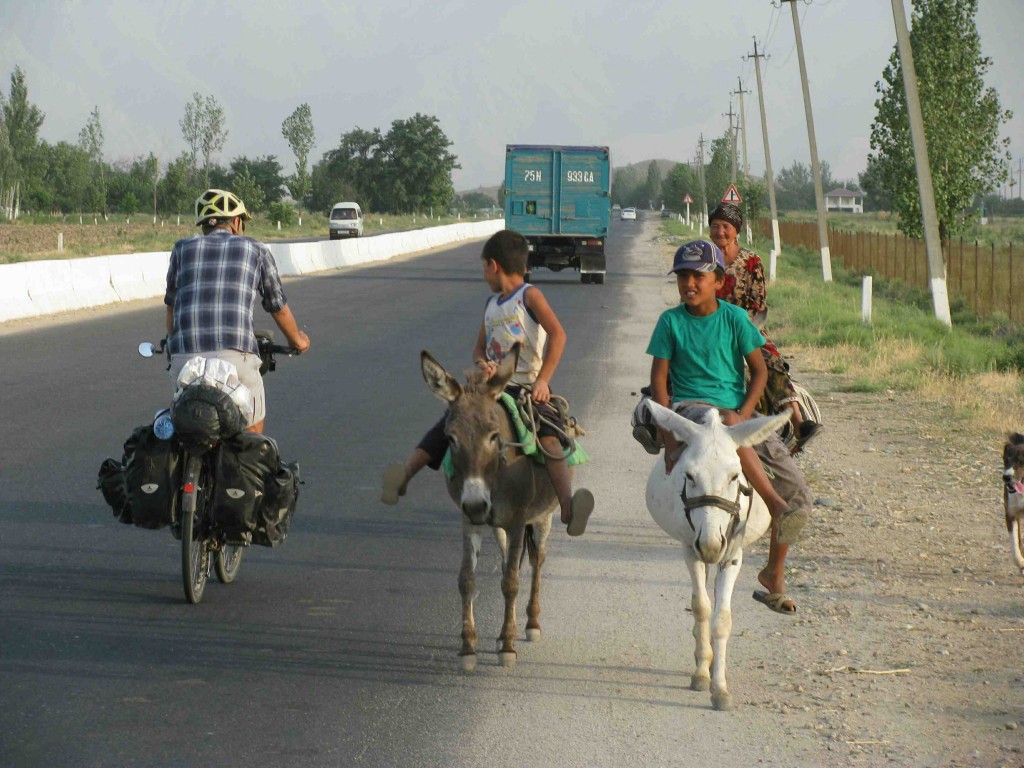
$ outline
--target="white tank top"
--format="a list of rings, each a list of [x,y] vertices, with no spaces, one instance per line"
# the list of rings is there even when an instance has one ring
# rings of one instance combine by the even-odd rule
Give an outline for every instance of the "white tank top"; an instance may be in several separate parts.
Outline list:
[[[532,315],[525,303],[525,294],[530,285],[525,283],[512,294],[503,300],[498,294],[489,298],[485,307],[483,320],[486,334],[486,357],[499,364],[509,353],[516,342],[522,344],[517,369],[511,381],[518,384],[531,384],[536,380],[542,365],[547,333]]]

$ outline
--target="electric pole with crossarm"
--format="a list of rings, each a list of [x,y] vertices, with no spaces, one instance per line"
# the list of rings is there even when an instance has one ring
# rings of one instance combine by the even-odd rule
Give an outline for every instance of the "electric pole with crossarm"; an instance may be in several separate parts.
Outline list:
[[[774,251],[777,259],[781,256],[781,245],[774,182],[770,153],[763,88],[760,65],[760,59],[765,58],[765,54],[758,53],[756,37],[754,43],[754,51],[751,55],[754,60],[759,99],[766,172],[766,182],[768,189],[774,246]]]
[[[796,7],[797,0],[779,0],[780,3],[788,2],[791,8],[802,86],[811,157],[812,173],[815,191],[819,237],[824,282],[832,282],[832,276],[828,235],[820,168],[818,157],[808,81],[798,15]]]

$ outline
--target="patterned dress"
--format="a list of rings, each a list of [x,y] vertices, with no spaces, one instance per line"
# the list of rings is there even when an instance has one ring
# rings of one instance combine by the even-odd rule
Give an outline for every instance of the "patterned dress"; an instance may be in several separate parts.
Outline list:
[[[773,406],[769,411],[775,412],[787,403],[799,400],[789,376],[789,366],[765,331],[765,324],[767,317],[766,286],[763,263],[758,255],[752,251],[741,247],[738,255],[727,268],[722,289],[717,294],[718,298],[744,308],[753,323],[761,332],[767,342],[761,349],[768,371],[768,378],[763,405]]]

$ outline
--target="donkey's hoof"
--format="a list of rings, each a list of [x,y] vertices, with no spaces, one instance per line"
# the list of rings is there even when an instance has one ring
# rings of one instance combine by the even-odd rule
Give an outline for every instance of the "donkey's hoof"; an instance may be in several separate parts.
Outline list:
[[[696,691],[708,691],[710,688],[710,678],[694,674],[691,678],[690,689]]]
[[[505,668],[511,669],[515,667],[517,660],[517,655],[515,651],[507,652],[499,652],[498,654],[500,665]]]
[[[730,711],[733,707],[730,694],[727,692],[720,692],[712,694],[712,705],[714,710],[719,711]]]
[[[476,654],[467,654],[459,657],[460,659],[460,667],[462,672],[471,673],[475,671],[477,664],[477,658]]]
[[[527,641],[531,642],[535,642],[540,640],[541,636],[541,628],[528,628],[526,631],[526,637]]]

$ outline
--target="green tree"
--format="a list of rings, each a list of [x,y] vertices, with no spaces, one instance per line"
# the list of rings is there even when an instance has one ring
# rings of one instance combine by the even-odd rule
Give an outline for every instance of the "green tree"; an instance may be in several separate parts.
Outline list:
[[[858,177],[860,186],[865,193],[864,202],[865,211],[889,211],[893,209],[892,197],[884,183],[877,160],[869,156],[867,162],[867,168]]]
[[[43,143],[42,150],[46,160],[46,168],[43,180],[43,187],[48,191],[50,199],[49,205],[53,210],[65,213],[74,211],[99,210],[95,205],[92,159],[83,148],[65,142],[52,146]]]
[[[667,208],[673,211],[684,212],[687,206],[684,200],[686,194],[690,194],[694,201],[698,201],[700,185],[697,173],[689,164],[679,163],[674,166],[666,176],[662,185],[662,197]]]
[[[417,113],[413,117],[394,121],[374,159],[380,162],[379,185],[371,196],[372,210],[397,213],[431,210],[447,211],[455,192],[450,176],[452,171],[460,167],[457,156],[448,151],[452,144],[443,131],[436,117]]]
[[[727,191],[732,179],[732,149],[730,135],[731,131],[726,130],[722,136],[711,141],[710,159],[705,166],[705,178],[709,213],[715,207]]]
[[[378,128],[368,131],[358,127],[342,135],[339,147],[324,154],[322,160],[314,166],[311,178],[312,202],[315,209],[326,211],[336,202],[347,200],[361,201],[368,210],[373,209],[370,194],[377,187],[380,177],[382,164],[378,156],[381,151],[384,138]]]
[[[293,197],[300,202],[310,190],[310,178],[307,168],[308,155],[315,143],[315,134],[311,114],[311,109],[307,103],[302,103],[282,124],[282,133],[296,157],[296,174],[291,180],[291,189]]]
[[[274,154],[252,159],[244,156],[238,157],[231,161],[227,178],[224,183],[226,188],[233,189],[237,186],[237,180],[243,171],[248,173],[260,189],[262,200],[266,203],[280,202],[282,195],[281,188],[285,181],[281,173],[283,169]],[[243,199],[248,206],[248,201],[244,196]]]
[[[38,133],[46,115],[28,100],[28,91],[24,73],[20,67],[15,67],[10,79],[10,92],[6,100],[0,100],[0,104],[9,152],[9,164],[7,186],[7,199],[4,203],[9,218],[17,217],[18,198],[34,200],[33,196],[42,192],[41,183],[45,170],[45,159],[41,154]]]
[[[640,182],[637,176],[636,168],[631,166],[613,170],[612,197],[612,203],[627,207],[637,205],[640,198]]]
[[[165,211],[177,213],[193,213],[195,200],[202,191],[192,180],[192,159],[188,152],[184,152],[177,158],[169,163],[158,185],[158,198],[161,209]]]
[[[256,179],[247,168],[243,168],[234,178],[232,192],[241,199],[250,213],[256,213],[264,209],[265,199],[262,189]]]
[[[198,160],[201,155],[203,161],[203,186],[208,187],[210,182],[212,156],[224,148],[228,134],[225,125],[225,117],[222,107],[213,95],[203,96],[195,91],[192,101],[187,104],[184,116],[179,124],[181,128],[183,137],[189,149],[190,163],[190,174],[194,180],[198,172]]]
[[[106,172],[103,156],[103,147],[104,137],[97,105],[90,114],[86,124],[79,133],[79,146],[86,152],[95,173],[94,180],[90,194],[89,207],[95,210],[100,210],[105,216],[107,212],[106,203],[107,192],[106,185]]]
[[[641,205],[645,207],[650,207],[659,208],[661,203],[662,185],[662,175],[656,161],[652,160],[648,165],[646,173],[645,181],[642,188]]]
[[[969,209],[977,194],[996,187],[1006,176],[1009,140],[998,138],[1001,124],[1010,120],[1013,114],[1002,109],[996,90],[985,87],[984,78],[992,61],[983,55],[975,22],[978,0],[914,0],[912,13],[911,44],[917,76],[940,234],[943,239],[964,229]],[[869,166],[878,176],[878,184],[891,196],[893,209],[899,216],[899,227],[908,235],[919,236],[923,233],[919,195],[899,53],[895,47],[876,89],[880,97],[875,102],[877,113],[871,128]]]

